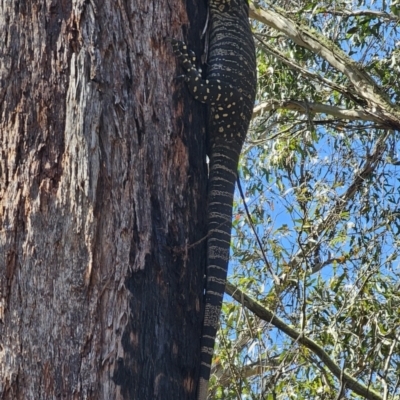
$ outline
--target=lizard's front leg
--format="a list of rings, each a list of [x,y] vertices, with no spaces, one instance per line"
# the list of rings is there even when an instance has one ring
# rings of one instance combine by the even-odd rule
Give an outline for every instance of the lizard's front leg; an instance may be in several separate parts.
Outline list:
[[[175,39],[170,39],[174,53],[177,57],[181,65],[185,70],[184,79],[191,93],[196,100],[212,105],[221,104],[227,105],[231,104],[235,107],[236,103],[242,100],[242,94],[231,85],[217,79],[217,80],[202,79],[201,70],[195,67],[196,59],[194,52],[188,49],[186,45],[183,41],[179,41]]]

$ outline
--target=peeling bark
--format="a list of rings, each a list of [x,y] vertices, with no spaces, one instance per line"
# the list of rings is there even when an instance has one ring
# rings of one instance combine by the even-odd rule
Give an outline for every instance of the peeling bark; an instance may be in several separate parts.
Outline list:
[[[202,285],[205,257],[204,245],[206,176],[203,108],[191,100],[183,85],[174,83],[176,63],[165,37],[182,37],[181,28],[198,44],[204,18],[195,17],[198,25],[189,25],[183,3],[175,0],[76,1],[40,2],[1,2],[0,11],[0,399],[194,399],[197,378],[200,338]],[[190,1],[189,10],[194,13],[195,7]]]

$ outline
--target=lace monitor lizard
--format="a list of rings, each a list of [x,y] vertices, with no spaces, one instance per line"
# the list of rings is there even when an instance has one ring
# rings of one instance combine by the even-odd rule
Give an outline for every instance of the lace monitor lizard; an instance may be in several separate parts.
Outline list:
[[[208,221],[207,258],[204,319],[201,343],[201,359],[200,378],[197,390],[197,400],[206,400],[214,345],[218,326],[227,273],[231,235],[233,198],[237,174],[238,160],[250,122],[254,102],[256,86],[256,66],[254,42],[248,18],[248,0],[209,0],[209,43],[207,73],[207,78],[203,81],[200,70],[196,69],[196,59],[193,52],[188,50],[184,42],[171,39],[174,52],[185,72],[184,78],[194,98],[208,105],[209,158]]]

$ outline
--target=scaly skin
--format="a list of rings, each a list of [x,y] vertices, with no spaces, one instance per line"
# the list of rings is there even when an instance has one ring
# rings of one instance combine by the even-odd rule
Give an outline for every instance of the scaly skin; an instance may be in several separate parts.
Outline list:
[[[173,50],[185,72],[184,78],[194,98],[209,105],[209,114],[208,129],[210,141],[210,158],[208,204],[208,225],[207,260],[204,319],[201,343],[201,362],[200,377],[197,392],[197,400],[206,400],[213,352],[227,275],[231,234],[233,198],[237,173],[237,167],[240,154],[250,122],[254,102],[256,86],[256,64],[254,43],[248,19],[248,4],[246,0],[209,0],[210,17],[207,79],[203,80],[200,73],[196,68],[194,54],[186,48],[185,43],[172,39]]]

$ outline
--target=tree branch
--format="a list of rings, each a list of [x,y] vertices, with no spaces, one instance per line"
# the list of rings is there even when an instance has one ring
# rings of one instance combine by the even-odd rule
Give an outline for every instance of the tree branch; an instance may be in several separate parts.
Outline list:
[[[255,33],[254,35],[260,44],[256,46],[261,48],[266,52],[272,55],[288,66],[291,69],[299,72],[303,76],[319,82],[332,89],[336,90],[341,93],[345,94],[346,96],[350,96],[351,94],[346,86],[340,85],[330,80],[325,78],[314,72],[312,72],[300,66],[295,62],[287,57],[280,51],[263,40],[263,35]]]
[[[385,143],[391,132],[387,131],[379,137],[371,154],[367,156],[364,166],[358,171],[356,171],[355,177],[346,190],[336,201],[332,208],[327,214],[323,220],[313,228],[311,234],[315,236],[320,236],[328,227],[339,219],[343,210],[345,210],[349,202],[359,190],[361,188],[364,181],[370,174],[374,172],[380,161],[385,148]],[[299,262],[314,245],[308,240],[291,259],[288,263],[292,270],[296,269]]]
[[[399,22],[400,18],[394,14],[373,10],[356,10],[352,11],[348,10],[340,10],[328,9],[324,8],[322,9],[318,9],[313,11],[313,15],[322,13],[324,14],[328,13],[329,14],[347,17],[367,16],[370,17],[384,20],[392,22]]]
[[[371,112],[384,123],[390,124],[393,129],[400,129],[400,109],[398,105],[393,104],[387,96],[368,74],[360,69],[357,63],[346,54],[341,49],[318,32],[300,24],[288,18],[284,10],[275,7],[275,11],[270,10],[265,10],[260,7],[250,3],[250,17],[255,19],[283,33],[298,45],[307,49],[326,60],[337,70],[346,75],[353,87],[355,92],[367,101]]]
[[[301,333],[290,327],[273,312],[269,310],[256,301],[251,298],[235,286],[229,282],[227,282],[225,291],[237,301],[263,320],[273,325],[294,340],[305,346],[315,354],[326,366],[336,378],[343,381],[346,387],[369,400],[382,400],[382,397],[374,391],[370,389],[342,370],[318,344]]]
[[[256,106],[253,110],[253,118],[257,116],[263,112],[278,109],[280,108],[288,110],[297,111],[303,113],[323,113],[341,119],[367,121],[375,122],[380,124],[383,122],[378,118],[361,110],[338,108],[340,107],[326,105],[319,103],[309,103],[304,101],[288,100],[281,101],[272,99]]]

